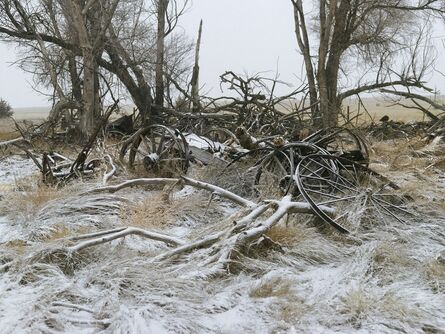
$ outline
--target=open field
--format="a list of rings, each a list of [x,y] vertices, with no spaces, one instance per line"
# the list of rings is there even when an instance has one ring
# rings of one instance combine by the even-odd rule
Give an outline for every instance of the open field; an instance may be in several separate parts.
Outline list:
[[[18,120],[37,121],[43,119],[44,119],[48,116],[50,109],[50,107],[30,107],[28,108],[13,108],[14,113],[14,117],[17,121]]]
[[[405,108],[399,105],[394,105],[394,103],[374,98],[365,98],[362,100],[366,110],[361,105],[360,112],[362,115],[359,120],[359,123],[370,123],[372,120],[376,122],[381,118],[386,115],[392,120],[401,122],[422,121],[428,121],[428,118],[419,110]],[[358,101],[355,99],[350,99],[344,102],[345,110],[348,105],[350,108],[351,114],[357,113],[358,108]],[[403,103],[409,106],[413,106],[413,103],[409,101],[403,101]],[[431,110],[435,115],[443,112],[434,110]],[[369,114],[365,111],[369,111]]]
[[[362,115],[359,120],[359,123],[370,123],[372,120],[377,121],[383,116],[388,115],[391,120],[403,122],[416,121],[424,121],[426,119],[423,113],[417,110],[411,109],[407,109],[399,105],[394,105],[394,103],[386,101],[381,98],[363,98],[363,103],[369,114],[365,111],[363,107],[360,107],[360,111]],[[49,113],[50,107],[31,107],[27,108],[14,108],[14,118],[19,121],[27,120],[28,121],[40,121],[46,118]],[[358,101],[355,99],[349,99],[344,102],[345,111],[349,105],[351,115],[356,115],[358,108]],[[132,111],[132,106],[127,106],[123,109],[128,113]],[[414,104],[405,101],[404,103],[410,106]],[[0,127],[3,125],[0,119]],[[433,110],[433,113],[440,113]]]

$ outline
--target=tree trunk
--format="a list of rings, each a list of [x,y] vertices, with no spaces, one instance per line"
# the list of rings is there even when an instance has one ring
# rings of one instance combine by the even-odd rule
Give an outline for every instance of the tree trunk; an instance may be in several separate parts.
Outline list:
[[[203,21],[201,19],[200,23],[197,42],[196,44],[195,59],[195,63],[193,68],[193,72],[191,81],[191,85],[192,109],[194,112],[198,112],[200,108],[199,95],[199,57],[201,40],[202,30]]]
[[[94,50],[89,37],[89,33],[86,21],[79,3],[75,0],[70,0],[69,3],[73,21],[72,22],[77,33],[83,60],[83,106],[80,118],[80,130],[83,136],[87,139],[94,130],[95,126],[95,114],[97,111],[98,101],[96,101],[96,90],[97,86],[96,81],[96,75],[98,67],[95,57]]]
[[[158,0],[157,17],[158,22],[157,33],[157,46],[156,57],[155,80],[155,103],[157,107],[164,107],[164,68],[165,34],[166,14],[169,0]]]
[[[92,52],[88,47],[83,50],[83,63],[84,67],[83,74],[83,102],[84,107],[83,112],[81,116],[80,124],[82,133],[87,136],[91,135],[95,125],[96,89],[96,71],[97,67],[94,56]]]
[[[76,102],[81,103],[82,97],[82,93],[81,82],[78,71],[75,56],[67,52],[69,71],[72,88],[72,97]]]
[[[312,119],[315,125],[320,122],[320,114],[321,112],[317,103],[318,99],[316,79],[315,73],[310,52],[310,45],[308,33],[306,25],[302,1],[298,0],[293,3],[294,9],[295,31],[298,44],[301,52],[304,58],[304,63],[308,82],[309,90],[310,105],[312,106]]]

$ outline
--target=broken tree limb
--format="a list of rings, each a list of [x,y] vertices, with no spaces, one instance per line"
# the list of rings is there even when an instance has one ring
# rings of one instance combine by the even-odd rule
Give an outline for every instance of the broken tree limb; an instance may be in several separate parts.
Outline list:
[[[111,177],[115,174],[116,170],[117,170],[112,159],[110,155],[106,155],[104,158],[106,162],[110,165],[111,169],[109,172],[105,172],[103,176],[103,180],[102,181],[103,185],[106,185]]]
[[[174,249],[161,254],[152,259],[153,262],[158,262],[163,261],[171,257],[192,251],[193,250],[200,248],[208,247],[212,245],[222,238],[227,231],[223,231],[211,235],[193,242],[178,247]]]
[[[199,27],[198,36],[196,44],[195,57],[195,61],[192,74],[191,84],[192,110],[195,112],[199,111],[200,107],[199,96],[199,57],[201,42],[202,32],[203,20],[201,19]]]
[[[105,192],[113,193],[129,187],[139,186],[156,185],[162,185],[180,183],[182,182],[183,184],[192,186],[196,188],[206,190],[211,192],[221,197],[228,199],[237,204],[244,207],[254,207],[257,205],[253,202],[224,189],[214,185],[207,183],[199,181],[186,177],[181,177],[180,179],[172,178],[143,178],[126,181],[120,184],[114,186],[110,186],[98,188],[88,191],[81,195],[89,194],[93,194]]]
[[[244,207],[253,207],[257,206],[257,204],[233,193],[217,186],[207,183],[199,181],[186,177],[182,176],[180,180],[183,180],[184,184],[209,191],[221,197],[228,199],[237,204]]]
[[[68,249],[71,253],[75,253],[80,251],[86,248],[98,245],[109,242],[116,239],[122,238],[129,235],[137,235],[146,238],[154,240],[159,241],[176,246],[183,245],[184,243],[183,241],[175,237],[155,232],[147,231],[139,228],[133,227],[128,227],[120,231],[112,233],[102,237],[96,238],[82,242],[74,246],[69,247]],[[79,237],[82,238],[82,236]]]
[[[135,179],[126,181],[117,185],[111,186],[102,187],[90,190],[83,193],[81,195],[91,194],[104,193],[102,192],[114,193],[123,189],[131,187],[142,186],[157,185],[174,184],[179,182],[179,179],[169,178],[141,178],[139,179]]]
[[[0,142],[0,147],[12,145],[18,145],[24,143],[30,144],[29,143],[29,141],[21,137],[19,138],[17,138],[5,141]]]
[[[72,240],[75,241],[94,238],[101,236],[119,232],[124,230],[128,227],[122,227],[120,228],[113,229],[111,230],[103,231],[76,236],[68,238],[68,240]]]

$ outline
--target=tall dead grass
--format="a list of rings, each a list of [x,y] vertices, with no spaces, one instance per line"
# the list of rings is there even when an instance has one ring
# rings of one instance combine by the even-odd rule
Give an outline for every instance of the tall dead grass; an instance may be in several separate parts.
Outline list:
[[[250,289],[249,294],[250,298],[259,298],[280,297],[285,297],[290,295],[292,287],[292,282],[287,279],[283,277],[276,276],[274,277],[261,280],[258,284]]]
[[[445,258],[439,258],[431,261],[426,264],[425,268],[425,272],[428,280],[431,284],[435,292],[441,293],[445,292]]]
[[[150,227],[163,228],[174,222],[174,214],[177,209],[177,202],[172,202],[166,199],[163,194],[157,194],[144,199],[131,206],[121,209],[120,218],[127,226]]]
[[[67,196],[70,192],[65,189],[58,189],[54,187],[43,184],[35,177],[29,177],[17,180],[13,191],[6,193],[0,204],[5,213],[7,213],[13,216],[22,216],[30,218],[32,217],[49,202],[53,200],[62,198]]]
[[[276,225],[269,230],[266,234],[268,238],[277,243],[284,246],[289,247],[295,246],[309,238],[312,238],[314,235],[313,231],[305,226],[300,224],[299,225],[291,224],[292,223],[285,224],[281,223]]]

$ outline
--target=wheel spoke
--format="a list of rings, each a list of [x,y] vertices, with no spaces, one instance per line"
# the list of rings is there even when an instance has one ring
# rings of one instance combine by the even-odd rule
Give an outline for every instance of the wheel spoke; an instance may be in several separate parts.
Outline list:
[[[385,206],[380,203],[378,202],[380,201],[375,201],[373,200],[375,204],[381,208],[391,216],[401,223],[403,223],[404,224],[405,222],[394,214],[394,213]]]
[[[411,215],[412,215],[412,213],[405,209],[401,207],[388,202],[384,200],[379,198],[375,198],[375,200],[379,202],[385,204],[383,205],[389,206],[395,209],[408,214]]]
[[[347,201],[355,198],[357,196],[351,196],[347,197],[340,197],[337,199],[326,201],[318,203],[320,205],[326,205],[335,203],[343,201]],[[334,195],[329,195],[332,196]]]

